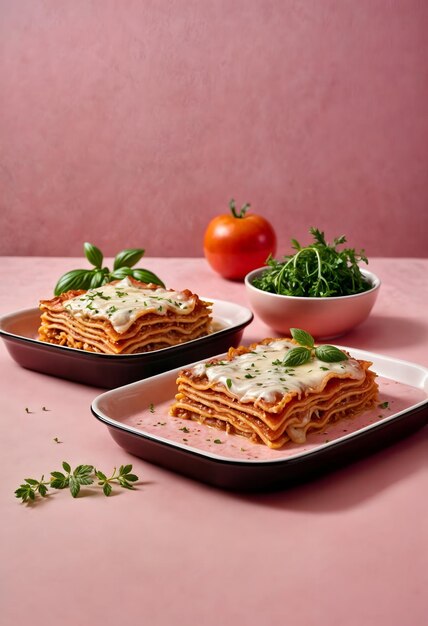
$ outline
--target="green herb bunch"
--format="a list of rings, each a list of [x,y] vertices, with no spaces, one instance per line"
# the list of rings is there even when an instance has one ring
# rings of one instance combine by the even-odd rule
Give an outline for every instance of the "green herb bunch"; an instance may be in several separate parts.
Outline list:
[[[291,328],[290,332],[294,340],[300,345],[295,348],[290,349],[283,360],[282,365],[289,367],[295,367],[309,362],[315,357],[321,361],[330,363],[343,361],[348,359],[347,355],[337,347],[330,345],[322,345],[314,347],[314,339],[308,332],[301,329]]]
[[[56,296],[69,290],[92,289],[103,285],[114,280],[120,280],[128,276],[145,283],[153,283],[165,287],[161,279],[149,270],[133,267],[142,257],[145,253],[145,249],[126,249],[118,253],[114,259],[113,272],[107,267],[102,267],[103,263],[103,254],[100,249],[87,241],[84,245],[84,253],[87,260],[94,266],[91,270],[83,269],[77,269],[66,272],[58,281],[53,292]]]
[[[316,297],[327,297],[351,295],[366,291],[371,288],[371,284],[367,281],[361,272],[358,264],[362,261],[368,263],[364,250],[358,252],[354,249],[348,247],[338,251],[338,245],[346,243],[346,237],[342,236],[335,238],[332,245],[326,242],[324,233],[315,228],[310,228],[310,232],[313,236],[315,242],[303,248],[297,240],[291,239],[292,247],[296,250],[295,254],[284,256],[283,263],[270,257],[267,261],[268,268],[260,277],[253,279],[253,285],[262,290],[282,295]]]
[[[64,472],[56,471],[51,472],[50,480],[45,480],[43,475],[40,480],[32,478],[26,478],[22,484],[15,491],[15,496],[25,502],[34,501],[38,495],[42,497],[46,497],[50,488],[62,490],[68,488],[73,498],[77,497],[80,491],[81,486],[93,485],[97,480],[96,484],[102,488],[103,492],[108,497],[112,491],[112,484],[117,484],[122,487],[128,489],[134,489],[133,483],[137,482],[139,477],[132,473],[132,465],[121,465],[118,471],[114,468],[112,475],[109,477],[92,465],[79,465],[73,471],[69,463],[63,461],[62,466]]]

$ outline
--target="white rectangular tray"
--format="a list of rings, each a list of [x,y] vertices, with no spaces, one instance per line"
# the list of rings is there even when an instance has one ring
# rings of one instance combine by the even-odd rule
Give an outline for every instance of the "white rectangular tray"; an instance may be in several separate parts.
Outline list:
[[[310,434],[305,445],[288,444],[279,450],[273,450],[262,444],[254,444],[245,438],[190,421],[169,416],[168,411],[176,392],[176,378],[180,368],[101,394],[93,402],[91,408],[94,415],[107,426],[114,440],[129,452],[147,460],[206,482],[231,489],[260,489],[293,483],[355,459],[383,447],[425,425],[428,420],[428,369],[412,363],[352,348],[343,348],[355,357],[373,362],[372,368],[378,375],[379,401],[375,408],[359,416],[338,421],[319,432]]]

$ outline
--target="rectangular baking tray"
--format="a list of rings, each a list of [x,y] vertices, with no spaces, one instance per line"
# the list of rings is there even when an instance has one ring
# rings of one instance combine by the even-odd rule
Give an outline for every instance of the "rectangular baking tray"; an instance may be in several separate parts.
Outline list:
[[[176,378],[180,368],[99,395],[91,405],[92,414],[104,424],[117,444],[133,455],[203,482],[227,489],[249,491],[267,490],[293,485],[344,465],[382,448],[423,427],[428,422],[428,369],[416,364],[352,348],[341,347],[357,358],[373,362],[372,369],[378,374],[379,400],[375,408],[356,417],[341,420],[316,433],[309,434],[306,444],[288,444],[279,450],[273,450],[262,444],[251,443],[248,439],[188,420],[171,417],[168,413],[176,392]]]
[[[0,318],[0,334],[12,358],[21,366],[28,369],[92,386],[109,389],[121,386],[179,367],[196,360],[208,358],[233,346],[239,346],[245,327],[253,321],[253,314],[250,309],[232,302],[208,298],[200,298],[212,303],[213,321],[213,332],[206,336],[170,347],[143,353],[113,355],[95,353],[73,348],[46,343],[38,340],[38,330],[40,323],[40,310],[35,308],[19,311]]]

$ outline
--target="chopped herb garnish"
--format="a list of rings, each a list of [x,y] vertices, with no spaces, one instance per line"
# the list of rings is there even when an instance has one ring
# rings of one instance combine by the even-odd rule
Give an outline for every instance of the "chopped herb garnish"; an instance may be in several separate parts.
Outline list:
[[[255,376],[250,374],[246,374],[245,377],[245,378],[250,379],[256,378],[255,377]]]
[[[181,428],[178,429],[180,430],[184,432],[184,433],[188,433],[190,432],[188,428],[185,426]]]
[[[228,389],[230,389],[232,385],[232,380],[229,378],[227,378],[226,382]]]
[[[378,405],[379,408],[384,409],[389,408],[389,402],[387,401],[384,402]]]
[[[223,442],[219,439],[215,439],[214,442],[216,444],[222,444]]]
[[[155,412],[155,408],[153,403],[150,403],[149,408],[150,412],[153,413]]]

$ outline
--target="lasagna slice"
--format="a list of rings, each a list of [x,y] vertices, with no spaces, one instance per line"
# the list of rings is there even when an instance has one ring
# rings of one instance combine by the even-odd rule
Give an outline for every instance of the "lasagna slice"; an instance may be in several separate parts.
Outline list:
[[[189,290],[177,291],[162,288],[157,285],[141,283],[129,276],[120,281],[114,281],[103,286],[88,290],[71,290],[49,300],[40,300],[41,324],[39,330],[39,340],[46,342],[106,354],[128,354],[151,351],[172,346],[198,338],[208,334],[211,327],[211,303],[205,302]]]
[[[229,433],[242,435],[255,442],[262,443],[272,448],[279,448],[288,442],[303,444],[309,432],[323,429],[330,423],[345,417],[354,416],[373,406],[377,399],[378,390],[375,373],[369,369],[371,362],[355,359],[345,352],[347,359],[332,363],[319,360],[314,355],[308,363],[289,368],[282,363],[288,351],[298,345],[292,338],[266,339],[249,347],[231,348],[224,359],[213,359],[181,371],[177,379],[178,392],[170,411],[171,416],[189,419],[225,430]]]

